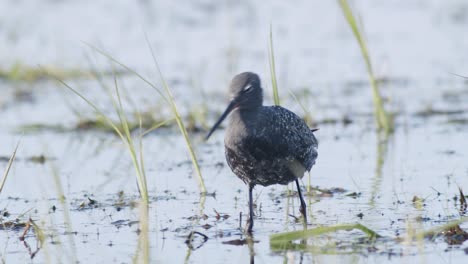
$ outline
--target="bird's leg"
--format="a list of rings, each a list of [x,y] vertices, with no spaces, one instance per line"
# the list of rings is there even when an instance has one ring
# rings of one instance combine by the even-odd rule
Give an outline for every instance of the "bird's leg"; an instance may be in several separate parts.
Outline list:
[[[253,184],[249,184],[249,217],[248,228],[247,230],[250,235],[252,233],[253,223],[254,222],[253,217],[253,196],[252,194],[254,185]]]
[[[305,223],[307,223],[306,208],[306,204],[302,195],[301,189],[299,184],[299,180],[297,179],[295,180],[301,205],[300,211],[304,218]]]

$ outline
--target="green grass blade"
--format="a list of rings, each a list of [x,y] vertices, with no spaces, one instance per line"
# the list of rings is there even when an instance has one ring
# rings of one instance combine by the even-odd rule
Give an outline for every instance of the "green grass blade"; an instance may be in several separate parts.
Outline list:
[[[142,137],[151,132],[175,120],[175,118],[170,118],[170,119],[160,122],[154,125],[150,128],[143,132],[141,136],[142,136]]]
[[[143,151],[143,140],[142,120],[141,115],[138,111],[139,127],[139,146],[140,164],[140,170],[142,173],[143,178],[145,183],[147,182],[146,179],[145,167]],[[147,189],[146,185],[145,188],[146,189]]]
[[[37,239],[39,243],[38,248],[42,248],[47,237],[46,236],[43,229],[36,223],[31,219],[29,220],[33,227],[36,234]]]
[[[158,94],[162,96],[165,101],[169,103],[174,114],[178,125],[185,140],[196,172],[198,177],[200,188],[202,193],[206,193],[206,188],[202,177],[200,168],[194,151],[189,139],[187,131],[179,114],[171,92],[168,86],[163,77],[162,73],[159,68],[152,49],[146,36],[146,40],[151,52],[154,62],[163,82],[163,86],[164,86],[167,97],[152,83],[132,69],[114,58],[105,52],[97,48],[92,45],[85,42],[85,44],[91,48],[122,67],[134,74],[158,92]]]
[[[373,95],[374,109],[377,125],[380,130],[384,130],[386,134],[392,133],[394,129],[393,121],[389,114],[385,110],[376,79],[373,70],[371,62],[369,53],[365,42],[363,38],[354,15],[351,9],[347,0],[338,0],[339,4],[348,23],[358,43],[363,57],[365,62],[372,90]]]
[[[272,83],[272,87],[274,103],[276,105],[280,105],[280,100],[279,96],[278,89],[276,74],[275,60],[274,56],[273,39],[272,26],[270,23],[269,42],[269,62],[271,78]]]
[[[141,164],[142,160],[139,161],[137,155],[131,134],[128,124],[128,120],[124,112],[117,81],[115,74],[114,76],[114,83],[117,100],[118,104],[116,110],[116,111],[119,116],[120,121],[121,119],[121,124],[124,131],[125,139],[127,142],[128,148],[137,176],[137,181],[140,192],[145,202],[148,202],[147,181],[144,173],[141,169]],[[141,123],[141,117],[140,120]]]
[[[92,107],[95,112],[99,115],[99,117],[103,118],[105,122],[107,122],[114,130],[119,136],[119,137],[125,141],[124,139],[125,139],[124,135],[122,134],[120,130],[110,118],[109,118],[95,105],[80,93],[60,79],[59,79],[54,76],[51,77],[53,77],[59,82],[78,96],[85,101],[88,105]]]
[[[143,146],[142,125],[142,120],[141,115],[138,111],[139,129],[139,135],[138,139],[139,147],[139,169],[141,174],[143,186],[147,196],[148,196],[147,184],[147,180],[145,171],[144,158],[143,150]]]
[[[7,164],[7,166],[3,175],[2,180],[0,184],[0,193],[1,193],[6,182],[6,180],[7,178],[12,165],[15,159],[18,148],[21,140],[19,140],[14,150],[12,155],[9,160]]]
[[[113,128],[120,138],[124,143],[127,149],[129,150],[132,161],[136,171],[137,177],[138,187],[143,200],[148,201],[148,195],[146,187],[146,180],[140,175],[142,175],[136,154],[131,137],[129,138],[130,133],[126,132],[122,133],[115,123],[108,117],[95,105],[92,102],[62,80],[57,77],[53,75],[49,75],[51,76],[83,100],[90,106],[91,106],[98,115],[103,118],[106,123]],[[117,109],[118,114],[123,113],[123,110]],[[121,117],[118,117],[122,120],[125,120]],[[126,126],[128,129],[128,124]],[[125,125],[122,126],[125,127]]]
[[[124,112],[122,103],[119,90],[117,79],[115,75],[114,76],[114,86],[117,99],[117,103],[114,103],[115,109],[121,123],[122,128],[125,138],[129,144],[130,146],[130,150],[132,153],[132,157],[134,154],[134,146],[133,148],[131,133],[128,124],[128,120]],[[110,96],[114,102],[113,97],[110,93]]]
[[[167,102],[168,102],[168,100],[161,90],[160,90],[151,82],[145,78],[137,72],[126,65],[117,60],[111,56],[109,54],[86,42],[83,42],[83,43],[99,53],[110,60],[119,65],[133,74],[134,74],[146,83],[151,87]]]
[[[295,240],[303,239],[307,239],[311,237],[320,235],[341,230],[345,230],[347,231],[351,230],[356,229],[360,230],[370,237],[369,238],[373,239],[377,238],[381,236],[374,231],[360,224],[342,224],[344,225],[339,225],[323,227],[319,227],[312,229],[296,231],[280,233],[278,234],[274,234],[270,236],[270,244],[277,244],[288,243]]]
[[[311,125],[313,122],[312,116],[310,112],[306,107],[293,92],[293,91],[289,89],[289,92],[291,96],[296,102],[300,106],[304,113],[304,120],[307,124]]]
[[[181,117],[179,113],[171,91],[165,80],[158,64],[153,50],[146,35],[145,34],[146,41],[151,53],[155,67],[159,74],[163,84],[163,86],[168,97],[170,106],[175,117],[177,123],[179,127],[180,131],[184,138],[187,147],[195,170],[197,175],[200,189],[202,194],[204,194],[207,192],[198,162],[195,152],[193,148],[185,126]]]

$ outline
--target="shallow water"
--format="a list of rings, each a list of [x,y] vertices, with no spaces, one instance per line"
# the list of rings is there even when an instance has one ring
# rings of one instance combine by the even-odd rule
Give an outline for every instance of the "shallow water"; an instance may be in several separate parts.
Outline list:
[[[200,197],[195,176],[182,138],[175,127],[157,130],[143,138],[145,162],[151,199],[149,214],[149,239],[151,262],[199,263],[244,262],[254,258],[257,263],[357,262],[429,262],[464,263],[468,244],[450,245],[441,238],[431,241],[396,242],[393,238],[405,238],[411,230],[422,231],[459,219],[458,186],[467,192],[466,137],[468,114],[468,87],[466,81],[449,73],[468,73],[466,48],[468,37],[465,33],[468,20],[464,1],[354,2],[361,16],[372,57],[389,108],[396,112],[396,132],[385,145],[379,145],[373,124],[371,95],[363,62],[354,39],[335,1],[298,1],[293,4],[276,1],[266,5],[254,2],[187,1],[178,3],[141,1],[133,5],[120,1],[65,3],[49,1],[38,4],[14,1],[2,2],[0,10],[1,68],[9,68],[17,62],[33,66],[37,64],[68,68],[91,68],[86,55],[97,57],[98,68],[109,70],[110,64],[84,45],[82,41],[104,48],[116,58],[159,82],[144,40],[146,31],[184,116],[198,107],[206,107],[210,125],[224,108],[226,88],[232,75],[240,71],[253,70],[262,75],[267,103],[271,104],[267,54],[268,23],[273,22],[276,61],[282,104],[303,116],[303,110],[288,94],[291,89],[319,123],[319,158],[311,173],[311,184],[322,189],[341,188],[345,190],[330,197],[308,196],[309,228],[360,222],[386,238],[371,245],[358,243],[365,235],[357,231],[331,233],[307,241],[316,250],[277,252],[270,249],[269,235],[303,228],[291,215],[299,217],[297,196],[289,197],[285,186],[257,187],[254,193],[257,205],[253,247],[224,243],[244,238],[239,228],[239,213],[245,225],[247,210],[247,187],[231,173],[224,160],[223,131],[217,131],[207,143],[203,139],[204,133],[191,133],[209,193],[215,191],[215,196]],[[0,257],[7,263],[47,263],[70,262],[75,256],[81,263],[98,262],[130,263],[136,254],[138,241],[143,236],[139,229],[140,211],[134,204],[139,198],[132,164],[126,150],[116,135],[92,130],[57,132],[53,130],[28,131],[21,137],[22,126],[33,124],[61,125],[72,128],[80,119],[73,110],[85,117],[94,117],[89,107],[54,81],[23,82],[2,80],[0,84],[0,156],[8,158],[21,136],[17,157],[0,198],[4,223],[19,218],[23,223],[31,217],[46,233],[45,244],[32,261],[21,237],[24,229],[0,231]],[[170,112],[158,95],[140,80],[128,74],[118,77],[122,87],[140,111],[153,111],[157,116],[168,117]],[[113,108],[96,80],[72,79],[67,81],[108,112]],[[191,230],[206,234],[208,241],[194,241],[195,250],[190,250],[185,241]],[[34,251],[37,237],[30,231],[25,239]],[[345,116],[352,120],[352,124],[328,123]],[[45,163],[32,162],[29,157],[46,156]],[[61,188],[66,198],[66,207],[59,201]],[[424,199],[422,206],[412,201],[415,196]],[[305,186],[310,182],[307,175],[302,179]],[[105,80],[112,86],[112,77]],[[19,97],[19,90],[28,96]],[[347,195],[359,192],[356,198]],[[69,212],[70,221],[63,217]]]

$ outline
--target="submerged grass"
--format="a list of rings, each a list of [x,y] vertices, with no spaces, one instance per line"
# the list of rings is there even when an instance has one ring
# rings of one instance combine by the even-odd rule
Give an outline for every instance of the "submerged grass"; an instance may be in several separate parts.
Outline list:
[[[389,138],[383,134],[377,133],[376,138],[377,136],[376,143],[376,162],[374,176],[372,180],[371,192],[370,197],[369,204],[371,207],[375,207],[375,199],[381,192],[380,188],[383,180],[383,169],[387,152],[389,142]]]
[[[339,225],[323,227],[319,227],[312,229],[297,231],[287,232],[276,234],[270,235],[270,248],[273,250],[301,249],[305,249],[304,245],[297,247],[297,244],[294,244],[293,241],[298,240],[305,240],[311,237],[322,235],[327,233],[334,232],[342,230],[349,231],[355,229],[361,230],[363,232],[372,240],[381,237],[378,233],[360,224],[341,224]]]
[[[338,0],[339,4],[348,23],[360,47],[361,52],[366,65],[367,70],[370,82],[372,88],[374,107],[374,111],[378,129],[383,131],[387,134],[393,133],[394,128],[393,119],[386,111],[384,107],[383,100],[381,96],[377,81],[374,74],[369,54],[366,43],[362,35],[356,19],[347,0]]]
[[[462,218],[452,221],[451,221],[441,226],[438,226],[422,232],[416,233],[416,236],[422,236],[430,239],[433,240],[439,235],[445,231],[455,227],[458,226],[463,223],[468,222],[468,217],[460,217]]]
[[[1,193],[6,182],[6,180],[7,178],[12,165],[15,159],[18,147],[19,147],[20,142],[19,140],[14,150],[12,155],[9,160],[1,181],[0,184],[0,193]]]
[[[274,251],[294,250],[305,251],[313,251],[319,253],[347,254],[347,252],[338,249],[336,244],[330,244],[320,247],[307,244],[307,239],[325,234],[342,230],[347,231],[355,229],[359,230],[366,234],[368,239],[367,241],[362,241],[361,237],[350,245],[357,245],[358,248],[368,249],[369,246],[373,245],[378,241],[386,243],[391,242],[398,243],[402,243],[410,245],[413,241],[417,241],[419,250],[422,252],[423,248],[423,239],[427,239],[433,241],[438,237],[443,237],[447,240],[462,243],[468,239],[468,234],[460,228],[460,224],[468,222],[468,217],[462,217],[442,225],[423,231],[418,231],[423,227],[414,228],[411,222],[408,222],[407,231],[406,235],[401,237],[384,237],[372,230],[361,224],[340,224],[333,226],[319,227],[312,229],[280,233],[270,235],[270,248]],[[351,253],[360,253],[352,251]]]

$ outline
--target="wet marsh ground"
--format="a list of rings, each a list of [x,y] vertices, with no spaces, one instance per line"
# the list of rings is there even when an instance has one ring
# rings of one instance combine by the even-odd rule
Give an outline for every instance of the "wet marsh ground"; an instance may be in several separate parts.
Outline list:
[[[466,2],[453,0],[443,4],[436,1],[354,2],[355,9],[360,16],[385,105],[395,115],[395,132],[385,140],[376,133],[371,92],[359,48],[336,2],[302,1],[293,4],[279,1],[267,6],[248,1],[236,2],[199,1],[174,4],[164,1],[142,1],[132,6],[125,2],[101,1],[91,10],[86,3],[45,2],[41,4],[5,2],[0,9],[0,37],[4,45],[0,75],[0,168],[5,168],[18,141],[20,145],[0,198],[0,259],[5,263],[116,262],[198,263],[243,262],[254,260],[258,263],[324,263],[411,262],[464,263],[468,252],[466,204],[460,191],[468,193],[467,141],[468,123],[468,81],[452,74],[468,75],[467,35],[468,15]],[[310,175],[303,178],[308,206],[308,229],[360,223],[380,235],[378,239],[369,239],[365,232],[357,230],[330,232],[276,245],[271,235],[304,229],[300,219],[299,200],[293,187],[277,186],[255,188],[256,216],[253,239],[246,237],[243,232],[248,211],[247,188],[225,164],[222,130],[216,132],[207,143],[204,139],[207,130],[225,107],[228,82],[235,73],[248,70],[258,72],[262,78],[267,104],[273,104],[268,63],[268,37],[270,21],[273,25],[278,85],[282,105],[309,119],[311,126],[318,127],[319,157]],[[96,71],[111,88],[115,72],[121,89],[124,107],[135,137],[139,132],[138,112],[142,114],[143,131],[166,120],[171,121],[142,137],[149,201],[147,211],[142,208],[133,165],[123,143],[86,103],[42,71],[45,68],[82,93],[114,120],[118,119],[107,94],[94,77]],[[97,46],[160,86],[161,82],[145,42],[146,32],[186,125],[198,158],[208,193],[201,195],[187,148],[172,116],[170,106],[140,79],[87,47],[82,41]],[[451,223],[457,224],[450,228],[428,232]]]

